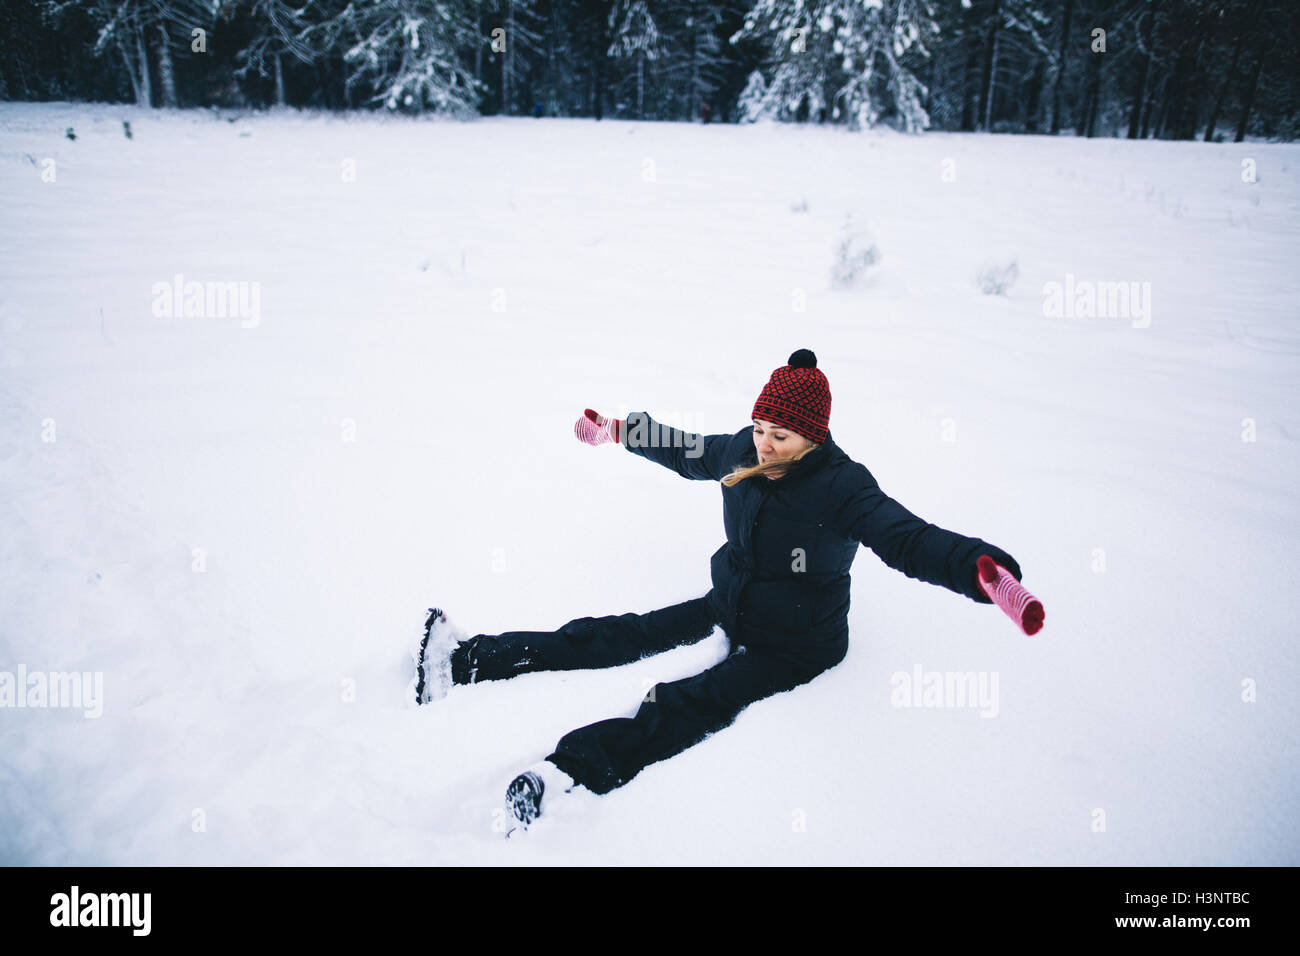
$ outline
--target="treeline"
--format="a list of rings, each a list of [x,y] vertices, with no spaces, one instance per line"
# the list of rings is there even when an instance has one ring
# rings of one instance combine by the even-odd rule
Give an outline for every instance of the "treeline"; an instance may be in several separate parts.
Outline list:
[[[1300,131],[1300,0],[635,0],[257,0],[6,0],[0,10],[0,98],[15,100],[87,100],[170,106],[369,108],[468,116],[498,114],[742,122],[763,118],[864,127],[885,123],[910,132],[928,128],[1178,139],[1295,138]]]

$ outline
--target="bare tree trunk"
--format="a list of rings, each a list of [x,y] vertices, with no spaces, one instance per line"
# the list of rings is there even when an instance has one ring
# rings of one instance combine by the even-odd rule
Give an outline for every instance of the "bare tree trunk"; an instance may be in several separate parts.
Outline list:
[[[644,52],[638,52],[637,59],[637,113],[638,119],[644,119],[643,104],[644,66]]]
[[[149,65],[143,31],[137,23],[134,29],[135,42],[137,53],[140,81],[140,85],[137,89],[139,106],[152,107],[152,91]]]
[[[178,107],[178,101],[169,39],[164,23],[157,23],[159,68],[163,99],[163,107],[174,108]]]
[[[137,104],[142,105],[142,94],[139,80],[136,69],[129,56],[125,47],[119,38],[116,44],[126,69]]]
[[[1100,112],[1101,74],[1106,52],[1092,52],[1092,62],[1090,66],[1084,121],[1084,135],[1090,139],[1098,134],[1098,120]],[[1111,0],[1100,0],[1099,8],[1093,9],[1093,15],[1104,23],[1108,18]]]
[[[603,16],[598,19],[599,27],[595,34],[597,41],[597,47],[595,53],[596,66],[594,80],[594,116],[599,121],[603,116],[603,107],[605,83],[605,70],[610,42],[607,23]]]
[[[1093,60],[1091,64],[1085,109],[1084,126],[1084,135],[1089,138],[1095,137],[1100,95],[1100,81],[1103,53],[1092,53]]]
[[[284,85],[283,74],[282,60],[280,52],[276,51],[273,55],[273,62],[275,93],[275,102],[277,106],[282,107],[286,105],[285,89]]]
[[[1143,116],[1147,98],[1147,89],[1153,53],[1154,21],[1161,5],[1157,1],[1146,14],[1142,25],[1143,43],[1145,50],[1140,63],[1130,115],[1127,138],[1132,139],[1138,138],[1139,132],[1143,125]]]
[[[993,7],[989,15],[989,23],[985,46],[984,64],[981,81],[977,123],[986,131],[988,127],[988,113],[991,103],[991,86],[993,82],[993,69],[997,51],[997,38],[1000,21],[1000,0],[993,0]]]
[[[1175,61],[1173,72],[1166,85],[1166,95],[1162,103],[1155,134],[1157,138],[1179,139],[1187,95],[1189,64],[1189,55],[1185,51],[1179,53]]]
[[[501,84],[501,115],[509,115],[511,111],[512,93],[513,56],[515,47],[514,36],[515,10],[513,3],[507,0],[507,12],[505,34],[506,48],[503,52],[502,61]]]
[[[1152,138],[1161,139],[1165,129],[1171,101],[1176,95],[1177,69],[1174,73],[1166,77],[1164,82],[1159,106],[1157,110],[1152,130]]]
[[[1064,17],[1058,58],[1059,62],[1053,93],[1053,110],[1050,133],[1054,135],[1059,133],[1061,126],[1061,95],[1067,67],[1068,44],[1074,0],[1065,0]]]
[[[686,96],[686,121],[693,122],[699,118],[699,112],[695,105],[695,95],[699,90],[699,29],[694,0],[690,6],[690,68],[687,72],[690,78],[690,90]]]
[[[480,42],[474,45],[474,75],[475,79],[481,82],[483,80],[482,61],[484,44]],[[477,17],[478,35],[481,37],[485,35],[483,25],[484,8],[482,4],[478,5]]]
[[[1148,76],[1150,61],[1150,55],[1143,58],[1140,66],[1130,113],[1127,138],[1132,139],[1137,138],[1140,127],[1140,121],[1146,94],[1146,84]]]
[[[1249,117],[1255,101],[1262,69],[1263,55],[1257,57],[1248,85],[1248,91],[1244,104],[1234,142],[1242,142],[1247,130]]]
[[[973,131],[975,127],[975,116],[973,108],[977,91],[973,80],[979,63],[977,45],[967,41],[967,52],[963,82],[963,97],[961,123],[961,131]]]
[[[1176,97],[1171,101],[1169,113],[1165,116],[1170,138],[1174,140],[1195,139],[1196,89],[1196,77],[1199,55],[1199,48],[1195,53],[1181,54],[1175,69]]]
[[[983,120],[984,129],[991,131],[993,110],[996,93],[996,74],[997,62],[1000,44],[1000,37],[995,36],[991,57],[988,94]]]
[[[1144,139],[1148,138],[1151,133],[1152,110],[1158,98],[1163,98],[1163,87],[1160,81],[1153,81],[1149,83],[1149,88],[1143,108],[1139,138]]]
[[[1196,138],[1200,105],[1207,99],[1206,90],[1208,83],[1208,70],[1202,64],[1202,56],[1205,51],[1208,41],[1204,36],[1199,43],[1191,61],[1188,94],[1181,114],[1177,138],[1181,140],[1192,140]]]
[[[560,82],[557,76],[556,59],[556,38],[559,32],[557,4],[552,0],[550,7],[548,42],[548,60],[547,75],[550,94],[549,112],[553,115],[567,115],[567,110],[561,111],[557,92],[560,88]]]
[[[1025,126],[1027,133],[1037,133],[1038,125],[1042,91],[1044,83],[1046,63],[1041,56],[1037,61],[1030,80],[1030,85]]]
[[[1236,71],[1244,37],[1244,30],[1238,36],[1234,49],[1231,63],[1221,85],[1212,109],[1204,137],[1204,142],[1212,142],[1216,126],[1226,95],[1230,83]]]

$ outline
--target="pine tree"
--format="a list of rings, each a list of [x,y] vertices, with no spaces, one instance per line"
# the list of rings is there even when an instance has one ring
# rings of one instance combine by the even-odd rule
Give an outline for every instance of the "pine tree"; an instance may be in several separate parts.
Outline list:
[[[672,85],[678,105],[673,118],[683,115],[691,122],[701,116],[701,104],[713,101],[727,69],[719,33],[724,15],[723,4],[718,0],[662,0],[661,26],[667,25],[664,59],[668,60],[668,67],[664,72]]]
[[[661,43],[658,27],[650,12],[645,0],[617,0],[610,12],[609,22],[612,38],[608,51],[609,56],[617,58],[633,58],[636,65],[636,114],[638,118],[644,118],[644,65],[646,59],[654,60],[659,56]]]
[[[362,90],[367,102],[395,111],[418,112],[429,110],[463,118],[474,115],[484,89],[463,63],[467,55],[481,39],[460,0],[354,0],[304,31],[303,38],[321,50],[340,51],[347,73],[345,91]]]
[[[939,33],[928,0],[823,0],[810,6],[802,0],[757,0],[742,28],[731,37],[732,44],[749,37],[768,37],[774,72],[760,113],[778,118],[827,118],[842,121],[857,129],[871,126],[891,115],[905,131],[916,132],[929,126],[929,117],[924,105],[926,87],[913,72],[912,61],[929,57],[927,46]]]
[[[758,0],[746,16],[744,26],[730,37],[731,44],[750,38],[765,40],[769,49],[768,64],[775,69],[761,101],[749,110],[749,117],[785,120],[824,116],[830,82],[829,66],[834,56],[833,39],[829,34],[834,21],[829,11],[816,15],[799,0]],[[820,5],[819,9],[840,5],[837,1]]]
[[[753,70],[750,75],[737,103],[737,110],[742,122],[755,122],[764,117],[764,104],[767,92],[767,85],[760,70]]]
[[[938,28],[927,0],[866,0],[865,4],[849,4],[850,16],[839,32],[840,44],[836,50],[844,55],[843,68],[850,78],[836,96],[835,118],[844,111],[855,128],[873,127],[881,117],[882,110],[891,106],[901,127],[907,132],[920,132],[931,124],[924,104],[927,89],[906,64],[908,54],[928,58],[927,44],[938,36]],[[883,71],[887,97],[881,98],[873,87],[878,71]]]
[[[286,55],[304,63],[311,63],[317,54],[304,37],[309,25],[303,16],[312,4],[309,0],[303,8],[297,10],[284,0],[236,0],[238,6],[246,8],[245,13],[253,28],[252,38],[236,57],[239,66],[234,75],[242,79],[251,71],[263,77],[270,75],[274,82],[276,105],[283,106],[286,102],[283,59]]]

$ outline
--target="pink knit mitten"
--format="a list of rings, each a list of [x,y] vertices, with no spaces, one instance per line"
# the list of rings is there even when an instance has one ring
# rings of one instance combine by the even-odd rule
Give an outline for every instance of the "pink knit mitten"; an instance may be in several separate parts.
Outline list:
[[[978,579],[981,587],[990,599],[999,607],[1028,635],[1036,634],[1043,626],[1045,615],[1042,603],[1023,587],[1017,579],[1004,567],[986,555],[977,558]]]
[[[574,426],[575,436],[584,443],[595,446],[611,442],[620,442],[626,427],[624,421],[617,419],[607,419],[590,409],[586,409],[583,416],[579,417]]]

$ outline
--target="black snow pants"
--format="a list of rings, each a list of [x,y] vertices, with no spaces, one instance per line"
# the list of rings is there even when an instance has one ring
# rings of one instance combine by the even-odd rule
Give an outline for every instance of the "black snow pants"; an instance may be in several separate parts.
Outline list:
[[[843,652],[810,658],[778,648],[732,640],[730,654],[720,663],[693,677],[655,685],[642,701],[635,716],[603,720],[565,734],[547,759],[588,789],[602,795],[626,783],[647,765],[675,755],[729,724],[750,703],[805,683],[843,659]],[[476,636],[460,644],[452,658],[453,682],[460,684],[503,679],[527,672],[613,667],[708,638],[718,623],[707,596],[649,612],[577,618],[553,632],[520,631]]]

